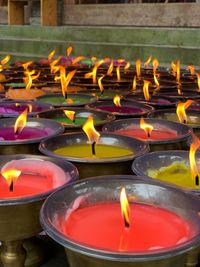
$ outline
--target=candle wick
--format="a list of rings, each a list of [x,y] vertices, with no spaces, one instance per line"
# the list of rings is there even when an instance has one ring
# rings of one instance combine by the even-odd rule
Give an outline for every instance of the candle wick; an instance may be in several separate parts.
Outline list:
[[[198,173],[195,177],[195,182],[196,186],[199,186],[199,178]]]
[[[74,115],[72,122],[75,123],[76,117],[76,115]]]
[[[148,130],[147,135],[147,137],[150,138],[151,136],[150,132]]]
[[[129,228],[130,226],[129,222],[125,219],[124,218],[125,228]]]
[[[14,185],[13,181],[12,181],[9,187],[9,191],[12,192],[13,192],[14,186]]]
[[[184,118],[183,123],[186,124],[186,120]]]
[[[92,144],[92,155],[95,155],[96,154],[95,147],[96,143],[95,140]]]
[[[102,96],[104,94],[104,90],[102,90],[101,93]]]

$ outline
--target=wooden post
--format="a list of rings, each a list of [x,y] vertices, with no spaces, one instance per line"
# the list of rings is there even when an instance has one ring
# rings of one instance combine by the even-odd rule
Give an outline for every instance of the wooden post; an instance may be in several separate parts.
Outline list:
[[[24,0],[19,1],[13,0],[8,0],[8,24],[11,25],[23,25],[24,23],[24,5],[28,2]]]
[[[0,0],[0,6],[7,6],[8,2],[7,0]]]
[[[40,0],[41,2],[41,25],[44,26],[56,26],[58,25],[57,20],[57,0]]]

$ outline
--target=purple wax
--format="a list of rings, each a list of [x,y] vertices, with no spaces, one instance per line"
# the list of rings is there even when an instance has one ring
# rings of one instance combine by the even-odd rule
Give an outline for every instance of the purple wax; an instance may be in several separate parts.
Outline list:
[[[126,106],[122,107],[123,106],[119,107],[112,105],[114,106],[101,105],[103,106],[98,106],[98,109],[109,112],[120,113],[130,114],[139,113],[143,113],[144,111],[144,109],[135,107]]]
[[[14,140],[27,140],[41,138],[45,137],[54,132],[51,128],[37,129],[29,127],[26,127],[17,135],[14,134],[14,129],[10,127],[6,127],[8,128],[1,128],[0,131],[0,141],[7,140],[13,141]]]
[[[13,103],[11,104],[5,104],[1,103],[0,106],[0,114],[21,114],[27,107],[28,109],[28,105],[24,104],[19,104],[21,105],[17,106]],[[32,105],[32,112],[30,113],[38,112],[40,112],[44,109],[40,106],[38,106]]]

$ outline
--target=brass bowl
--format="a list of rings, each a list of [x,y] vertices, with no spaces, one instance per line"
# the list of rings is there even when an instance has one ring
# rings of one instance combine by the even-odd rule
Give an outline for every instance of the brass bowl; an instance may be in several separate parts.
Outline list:
[[[0,240],[2,241],[1,254],[1,259],[5,267],[18,266],[23,266],[27,258],[28,254],[27,255],[22,245],[25,240],[30,238],[42,231],[39,220],[39,214],[41,206],[45,199],[49,195],[56,189],[63,186],[63,182],[54,188],[46,191],[46,192],[33,195],[29,196],[25,196],[12,198],[0,198]],[[65,175],[64,179],[66,184],[76,180],[78,176],[78,172],[75,166],[72,165],[72,164],[60,159],[54,159],[47,157],[42,156],[20,155],[12,155],[8,156],[0,156],[0,169],[7,163],[13,160],[38,159],[53,163],[60,167],[64,171]],[[26,161],[23,162],[26,164]],[[40,170],[37,171],[40,173]]]
[[[64,132],[64,127],[60,124],[57,122],[47,119],[29,118],[27,122],[26,127],[29,127],[33,129],[39,129],[43,130],[47,129],[47,133],[45,136],[34,138],[29,139],[7,140],[0,140],[0,153],[1,155],[22,154],[39,154],[38,147],[40,141],[48,137],[49,136],[54,136]],[[0,137],[1,135],[1,130],[7,128],[14,128],[14,126],[16,119],[14,118],[6,118],[0,120]]]
[[[190,266],[195,267],[198,260],[198,253],[200,242],[200,224],[199,209],[200,201],[199,197],[189,194],[166,185],[159,185],[149,182],[144,182],[143,177],[125,176],[114,176],[109,176],[93,177],[62,188],[51,195],[45,202],[41,210],[40,217],[43,228],[48,235],[65,248],[66,253],[70,267],[78,267],[82,266],[93,267],[122,267],[126,266],[131,267],[183,267]],[[187,241],[165,248],[155,248],[151,250],[135,251],[137,250],[126,251],[112,250],[101,247],[94,246],[85,242],[80,242],[72,238],[65,232],[64,227],[67,218],[74,210],[93,205],[97,205],[103,203],[116,202],[118,198],[119,192],[122,187],[125,187],[129,196],[134,196],[135,202],[150,205],[155,205],[155,207],[162,208],[172,212],[185,219],[189,225],[188,227],[193,234]],[[105,237],[105,245],[106,243],[106,235]]]
[[[131,174],[131,166],[132,162],[135,158],[148,152],[149,150],[149,145],[145,142],[140,141],[140,140],[118,135],[105,133],[101,133],[101,136],[99,140],[96,148],[98,148],[98,144],[103,145],[110,145],[114,146],[118,148],[126,148],[130,151],[128,155],[122,156],[114,155],[108,158],[107,156],[101,158],[97,157],[76,157],[68,155],[61,155],[54,152],[57,148],[68,147],[75,145],[87,145],[89,146],[86,135],[83,133],[71,133],[69,134],[63,134],[56,137],[46,139],[40,143],[39,150],[44,154],[53,157],[62,158],[73,163],[78,168],[80,179],[89,177],[97,175],[122,174]]]

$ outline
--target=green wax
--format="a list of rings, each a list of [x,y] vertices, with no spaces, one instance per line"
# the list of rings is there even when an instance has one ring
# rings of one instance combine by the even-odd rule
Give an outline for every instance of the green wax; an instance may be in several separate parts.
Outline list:
[[[88,118],[86,117],[76,117],[75,122],[74,122],[68,118],[66,117],[54,117],[53,120],[54,120],[61,123],[66,126],[81,126],[86,122]],[[94,118],[94,123],[95,125],[100,123],[101,121],[102,123],[102,120],[98,118]]]
[[[20,88],[25,88],[26,87],[25,83],[7,83],[6,85],[7,87]]]
[[[79,145],[75,145],[67,146],[54,150],[54,153],[65,156],[83,158],[94,158],[92,157],[101,158],[113,158],[126,156],[132,154],[134,153],[130,150],[125,148],[107,145],[102,144],[98,144],[95,146],[95,150],[96,152],[95,156],[92,156],[92,152],[91,145],[87,144],[83,144]]]
[[[153,178],[170,183],[183,187],[192,189],[196,189],[199,187],[195,186],[195,182],[191,175],[191,172],[189,167],[187,166],[185,166],[185,162],[174,162],[170,165],[165,167],[161,167],[160,169],[152,169],[148,170],[147,175],[152,178]]]
[[[51,104],[68,104],[66,99],[64,97],[60,96],[55,96],[51,97],[45,96],[47,97],[44,97],[40,99],[39,100],[39,101]],[[68,99],[73,101],[72,103],[68,103],[71,104],[84,104],[89,102],[89,99],[87,99],[79,95],[76,97],[69,97]]]
[[[114,92],[104,91],[103,95],[100,91],[97,91],[90,94],[93,96],[97,96],[98,98],[105,99],[111,98],[112,99],[117,95],[115,94],[120,94],[118,92]]]

